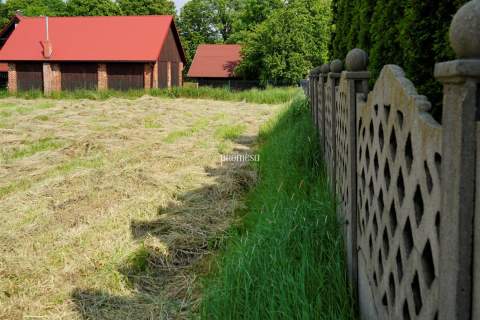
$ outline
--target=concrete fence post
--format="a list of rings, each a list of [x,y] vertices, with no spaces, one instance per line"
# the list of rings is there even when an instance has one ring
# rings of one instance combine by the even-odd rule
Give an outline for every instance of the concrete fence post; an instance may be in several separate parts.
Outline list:
[[[310,108],[312,121],[313,121],[313,84],[313,76],[312,71],[309,75],[308,80],[308,88],[309,86],[308,93],[308,100]]]
[[[319,95],[319,109],[318,113],[319,121],[319,126],[320,146],[322,151],[322,155],[325,161],[325,157],[326,143],[325,141],[326,137],[326,128],[325,117],[326,113],[325,109],[326,99],[325,92],[328,74],[330,70],[329,64],[323,64],[320,69],[319,78],[319,82],[317,88]]]
[[[360,93],[365,95],[365,99],[368,92],[368,81],[371,75],[367,70],[368,57],[365,51],[358,49],[353,49],[348,54],[346,58],[346,71],[342,73],[342,81],[347,81],[347,95],[345,96],[348,113],[347,119],[345,119],[346,125],[348,153],[346,181],[344,181],[348,186],[350,196],[345,199],[346,203],[343,204],[345,212],[345,239],[347,242],[346,248],[348,272],[349,278],[351,282],[355,298],[357,298],[358,290],[358,263],[357,224],[357,159],[358,155],[357,146],[357,95]],[[338,61],[337,63],[336,70],[340,69]]]
[[[314,102],[315,98],[315,84],[313,72],[310,77],[310,98],[311,112],[312,122],[314,119],[314,110],[315,106]]]
[[[310,70],[310,72],[308,75],[308,81],[307,85],[308,85],[307,99],[308,105],[310,108],[310,116],[313,120],[313,112],[312,95],[312,73]]]
[[[318,88],[319,78],[320,67],[317,67],[312,70],[310,74],[311,88],[312,93],[311,96],[311,105],[312,119],[313,121],[318,135],[319,122],[318,122],[319,94]]]
[[[318,74],[316,73],[314,68],[312,80],[313,86],[313,91],[312,110],[313,122],[315,126],[315,128],[318,128],[318,120],[316,116],[317,112],[318,104],[318,92],[317,88],[318,78]]]
[[[328,165],[332,190],[336,192],[336,181],[337,183],[336,168],[337,164],[336,157],[337,152],[336,139],[337,110],[336,109],[336,95],[337,87],[339,83],[341,74],[340,75],[341,69],[332,69],[332,66],[336,66],[336,60],[334,64],[333,62],[328,66],[329,72],[327,76],[327,85],[325,90],[329,90],[325,94],[327,100],[325,105],[326,109],[326,121],[327,121],[325,134],[327,141],[327,149]],[[327,70],[325,66],[325,71]]]
[[[480,150],[477,149],[480,114],[480,0],[475,0],[468,3],[459,10],[453,19],[450,29],[450,42],[459,60],[440,63],[435,66],[435,77],[443,83],[444,89],[442,126],[443,130],[442,161],[441,174],[443,183],[442,192],[442,213],[440,221],[439,320],[480,319],[478,300],[472,305],[472,298],[480,299],[479,284],[480,278],[477,274],[477,283],[473,284],[475,271],[479,272],[480,236],[478,232],[474,235],[474,225],[479,225],[480,216],[475,216],[474,212],[479,210],[476,201],[476,189],[479,185],[479,181],[475,181],[479,171],[477,156]],[[474,247],[477,252],[474,258]]]

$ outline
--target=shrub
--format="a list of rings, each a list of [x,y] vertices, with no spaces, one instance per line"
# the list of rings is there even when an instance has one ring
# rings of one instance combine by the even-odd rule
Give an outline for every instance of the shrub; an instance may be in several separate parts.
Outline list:
[[[468,0],[446,0],[442,1],[420,0],[416,1],[398,0],[357,0],[353,5],[351,0],[336,0],[332,2],[335,27],[335,33],[332,38],[331,50],[333,58],[344,58],[350,49],[358,47],[368,51],[370,59],[369,68],[372,73],[372,79],[376,79],[385,64],[396,64],[404,68],[408,78],[412,80],[421,94],[428,95],[434,106],[434,114],[438,120],[441,114],[441,85],[432,77],[435,63],[452,59],[454,56],[448,42],[448,30],[452,17],[456,12]]]

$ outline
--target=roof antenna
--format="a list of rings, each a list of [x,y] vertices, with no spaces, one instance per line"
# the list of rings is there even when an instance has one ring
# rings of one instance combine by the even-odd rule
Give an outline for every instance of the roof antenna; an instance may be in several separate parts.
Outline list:
[[[49,39],[49,23],[48,16],[45,17],[46,29],[46,40],[48,43]]]
[[[45,17],[46,36],[46,40],[44,41],[42,41],[43,50],[43,54],[44,58],[49,59],[51,56],[53,51],[51,41],[50,43],[49,34],[49,23],[48,16]]]

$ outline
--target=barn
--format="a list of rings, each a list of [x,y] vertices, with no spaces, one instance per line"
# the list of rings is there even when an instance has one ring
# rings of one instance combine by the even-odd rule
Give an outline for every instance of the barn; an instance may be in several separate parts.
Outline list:
[[[235,73],[235,69],[241,61],[241,46],[236,44],[203,44],[198,46],[195,55],[188,73],[188,77],[200,86],[223,87],[229,87],[233,89],[245,89],[257,86],[259,81],[249,81],[239,78]]]
[[[43,90],[46,95],[54,91],[87,89],[92,90],[104,90],[109,89],[118,90],[181,87],[183,82],[182,74],[185,57],[172,16],[125,16],[103,17],[27,17],[17,16],[15,22],[0,32],[0,39],[7,39],[0,51],[0,63],[8,63],[8,90],[13,93],[18,91],[33,90]]]

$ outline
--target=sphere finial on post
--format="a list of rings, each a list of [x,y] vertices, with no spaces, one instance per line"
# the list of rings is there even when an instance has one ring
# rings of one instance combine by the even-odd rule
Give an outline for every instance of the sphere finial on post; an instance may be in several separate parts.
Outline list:
[[[319,72],[320,74],[321,67],[319,66],[311,70],[310,75],[310,76],[314,77],[318,76]]]
[[[355,48],[348,53],[346,59],[346,63],[347,71],[366,71],[367,69],[368,59],[368,55],[364,50],[357,48]]]
[[[337,59],[335,60],[333,60],[330,64],[330,68],[331,72],[336,73],[341,73],[343,69],[343,64],[341,60]]]
[[[455,15],[451,23],[449,35],[451,45],[455,52],[458,58],[465,59],[471,59],[476,58],[480,59],[480,0],[474,0],[467,3],[459,9],[459,10]]]
[[[321,72],[322,74],[326,74],[330,72],[330,65],[328,64],[323,64],[321,67]]]

